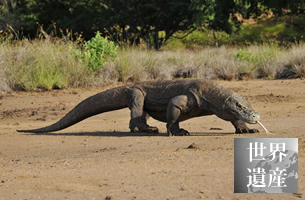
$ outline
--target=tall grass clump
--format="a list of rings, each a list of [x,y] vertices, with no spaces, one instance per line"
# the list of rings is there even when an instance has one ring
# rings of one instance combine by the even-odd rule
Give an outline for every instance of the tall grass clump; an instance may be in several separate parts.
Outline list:
[[[281,48],[275,45],[250,45],[250,46],[239,49],[235,55],[235,60],[237,60],[238,61],[240,65],[239,70],[239,79],[260,78],[274,79],[276,72],[276,68],[277,67],[272,64],[278,59],[281,54],[282,50]]]
[[[224,47],[220,48],[208,48],[197,51],[182,50],[170,51],[150,51],[132,48],[126,48],[121,50],[116,60],[112,63],[106,64],[106,68],[114,68],[117,73],[117,76],[120,81],[137,81],[162,79],[185,78],[201,78],[216,79],[218,78],[228,80],[234,79],[238,73],[238,63],[232,58],[234,55],[234,50],[228,50]]]
[[[109,69],[117,75],[113,78],[120,81],[135,81],[168,79],[183,78],[193,78],[216,79],[226,80],[263,79],[292,78],[304,77],[305,49],[305,45],[295,45],[289,48],[285,48],[272,44],[266,44],[262,45],[251,45],[243,48],[229,47],[209,47],[198,50],[189,50],[183,49],[172,51],[165,50],[163,51],[149,51],[132,48],[120,49],[117,59],[113,62],[106,64],[105,69]]]
[[[117,58],[112,62],[108,62],[106,65],[105,70],[109,68],[113,68],[116,74],[117,80],[122,81],[142,81],[146,80],[167,79],[171,79],[172,70],[176,67],[176,63],[182,62],[181,60],[176,62],[176,59],[179,59],[177,54],[176,56],[174,52],[166,51],[162,52],[158,51],[151,51],[140,49],[134,48],[126,48],[122,48],[119,52]]]
[[[84,48],[82,48],[74,41],[57,38],[53,38],[42,32],[44,37],[30,41],[26,39],[20,40],[9,40],[5,39],[1,41],[0,52],[1,69],[0,72],[1,83],[5,83],[8,87],[0,88],[3,92],[7,88],[15,90],[30,90],[41,89],[48,90],[56,88],[75,87],[90,85],[97,85],[103,83],[105,80],[102,74],[105,63],[115,58],[119,49],[113,42],[101,37],[99,31],[94,38],[84,43]]]
[[[275,78],[279,79],[288,78],[304,78],[305,76],[305,43],[303,43],[296,45],[292,46],[289,50],[285,51],[282,52],[280,59],[279,59],[275,62],[277,66],[277,70]]]
[[[5,75],[8,81],[8,84],[11,89],[26,90],[34,90],[38,88],[47,89],[68,87],[71,86],[78,86],[86,84],[87,80],[91,74],[87,72],[84,62],[74,51],[75,48],[73,43],[60,41],[52,42],[49,40],[37,40],[39,39],[31,41],[25,40],[11,43],[7,42],[1,44],[0,51],[0,59],[2,62],[2,68],[5,72]]]

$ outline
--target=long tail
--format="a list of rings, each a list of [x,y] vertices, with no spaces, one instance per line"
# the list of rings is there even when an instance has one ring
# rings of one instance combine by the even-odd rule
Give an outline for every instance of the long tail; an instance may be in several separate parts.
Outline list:
[[[80,103],[60,120],[52,125],[41,128],[29,130],[16,130],[19,132],[42,133],[48,132],[52,132],[64,129],[92,116],[105,112],[121,109],[127,107],[126,98],[126,92],[127,86],[120,86],[122,87],[113,88],[97,94],[86,99]]]

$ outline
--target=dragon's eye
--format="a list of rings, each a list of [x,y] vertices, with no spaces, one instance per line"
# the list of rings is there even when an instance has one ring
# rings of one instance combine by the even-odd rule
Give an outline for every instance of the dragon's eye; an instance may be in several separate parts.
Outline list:
[[[236,104],[236,108],[239,110],[241,110],[245,107],[243,105],[237,102]]]

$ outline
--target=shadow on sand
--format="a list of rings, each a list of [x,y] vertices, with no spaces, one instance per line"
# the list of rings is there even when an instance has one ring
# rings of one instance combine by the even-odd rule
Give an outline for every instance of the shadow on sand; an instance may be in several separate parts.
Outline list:
[[[124,132],[69,132],[65,133],[27,133],[25,134],[32,135],[36,135],[55,136],[90,136],[109,137],[141,137],[145,136],[152,137],[166,137],[168,136],[167,133],[142,133]],[[183,136],[183,137],[202,136],[226,136],[234,134],[234,133],[214,132],[207,133],[205,132],[192,132],[191,131],[190,136]],[[175,137],[180,137],[182,136],[172,136]]]

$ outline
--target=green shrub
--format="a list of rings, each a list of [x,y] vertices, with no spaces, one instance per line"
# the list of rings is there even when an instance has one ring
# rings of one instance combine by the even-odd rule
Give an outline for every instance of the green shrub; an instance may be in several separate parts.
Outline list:
[[[113,59],[117,56],[118,50],[118,48],[113,42],[106,39],[101,36],[100,32],[97,32],[95,37],[86,42],[85,43],[85,47],[84,58],[88,64],[88,69],[91,70],[96,73],[103,69],[106,62]]]
[[[242,49],[239,49],[235,56],[235,59],[238,61],[243,61],[252,62],[256,59],[255,58],[251,52],[246,51]]]

